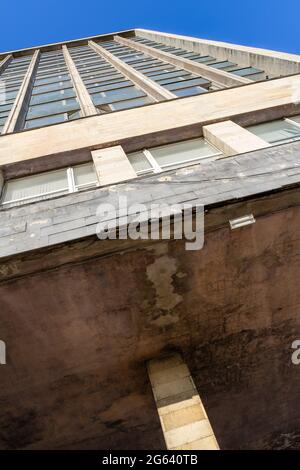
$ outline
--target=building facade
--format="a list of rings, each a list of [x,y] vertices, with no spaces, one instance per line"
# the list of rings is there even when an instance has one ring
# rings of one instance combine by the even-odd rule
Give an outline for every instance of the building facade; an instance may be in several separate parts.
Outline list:
[[[291,361],[293,341],[300,339],[299,293],[300,211],[300,56],[147,30],[137,29],[0,54],[0,298],[0,340],[7,359],[0,361],[0,449],[299,449],[300,425],[298,398],[300,391],[300,368]],[[153,204],[188,204],[195,210],[204,206],[204,244],[201,250],[188,251],[184,239],[98,239],[99,207],[117,205],[121,199],[148,208]],[[117,227],[120,233],[123,218],[117,213]]]

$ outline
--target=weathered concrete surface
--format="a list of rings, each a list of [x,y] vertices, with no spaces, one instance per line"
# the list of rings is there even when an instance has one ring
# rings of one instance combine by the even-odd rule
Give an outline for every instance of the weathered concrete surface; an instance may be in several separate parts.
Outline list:
[[[146,374],[145,361],[174,349],[182,351],[193,376],[221,448],[299,447],[300,415],[298,400],[300,389],[300,368],[291,364],[291,342],[300,336],[300,318],[299,263],[300,241],[299,222],[300,210],[298,206],[260,216],[255,225],[236,231],[230,231],[228,225],[206,234],[205,249],[194,252],[186,252],[182,241],[159,244],[104,257],[99,257],[2,283],[0,287],[1,309],[0,332],[7,345],[8,364],[0,368],[1,379],[0,398],[0,448],[163,448],[163,441]],[[166,291],[170,303],[161,301],[160,282],[167,275],[173,288]],[[172,272],[163,268],[169,264],[175,267]]]
[[[46,247],[52,247],[60,243],[81,239],[95,234],[99,218],[95,215],[99,204],[112,204],[118,207],[119,197],[127,196],[128,206],[134,203],[143,203],[147,208],[152,203],[164,203],[173,204],[186,202],[202,204],[206,206],[228,202],[288,187],[300,183],[300,141],[292,143],[268,148],[236,156],[136,179],[125,183],[61,197],[25,206],[16,207],[0,212],[0,258]],[[3,263],[0,267],[0,279],[3,269]],[[110,153],[106,149],[103,154]],[[103,173],[103,178],[108,175]]]
[[[7,366],[0,366],[0,448],[34,448],[160,449],[165,446],[146,371],[145,361],[175,350],[181,351],[190,369],[221,448],[299,448],[300,416],[298,401],[300,390],[300,368],[291,364],[291,343],[300,337],[299,303],[300,204],[299,183],[299,143],[270,148],[174,172],[171,180],[177,189],[167,195],[170,173],[142,179],[144,186],[129,192],[149,202],[157,191],[158,198],[175,202],[202,199],[208,210],[204,250],[187,252],[184,241],[121,245],[102,251],[102,243],[73,230],[75,215],[86,224],[87,210],[112,197],[106,188],[2,212],[1,239],[6,240],[1,249],[19,250],[19,255],[2,258],[0,292],[1,305],[0,336],[7,344]],[[47,221],[47,234],[61,237],[50,242],[41,237],[35,251],[28,245],[33,227]],[[254,225],[235,231],[229,229],[228,218],[253,213],[257,219]]]

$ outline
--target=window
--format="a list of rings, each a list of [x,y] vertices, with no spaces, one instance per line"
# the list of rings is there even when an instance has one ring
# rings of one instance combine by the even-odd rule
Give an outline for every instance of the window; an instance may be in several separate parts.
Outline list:
[[[300,123],[299,125],[300,116],[294,118],[288,119],[283,119],[279,120],[256,125],[248,127],[247,130],[251,132],[271,144],[277,144],[300,139]],[[298,126],[296,120],[298,118]]]
[[[150,40],[146,40],[139,37],[130,38],[134,41],[142,43],[154,48],[166,51],[174,55],[184,57],[190,60],[205,64],[205,65],[232,73],[237,75],[244,76],[252,80],[260,80],[265,78],[265,74],[264,71],[251,66],[247,67],[242,67],[237,64],[230,61],[229,60],[219,59],[212,56],[202,56],[198,53],[175,47],[165,45],[165,44]],[[192,94],[196,94],[194,89]]]
[[[293,121],[294,124],[299,124],[300,126],[300,115],[296,116],[294,116],[289,118],[289,121]]]
[[[25,129],[30,129],[80,118],[80,105],[76,97],[76,93],[72,84],[65,62],[63,52],[60,50],[52,53],[42,53],[40,59],[34,83],[25,123]]]
[[[152,148],[134,153],[128,155],[128,158],[137,174],[140,175],[153,172],[159,172],[180,167],[189,164],[215,159],[221,154],[221,152],[208,143],[204,138],[200,138]]]
[[[75,47],[69,49],[70,54],[74,61],[78,71],[88,91],[95,106],[100,114],[108,113],[122,109],[130,108],[153,102],[153,100],[149,97],[116,69],[105,60],[96,52],[92,50],[87,46],[79,48]],[[105,43],[108,49],[118,43]],[[89,56],[89,62],[87,65],[84,59]],[[131,51],[131,57],[137,55]],[[80,49],[80,55],[78,55],[78,49]],[[123,50],[122,46],[117,49]]]
[[[13,106],[13,104],[21,86],[24,77],[31,60],[33,56],[25,56],[22,60],[18,59],[13,59],[9,64],[6,69],[1,75],[1,79],[4,83],[6,88],[5,104],[0,106],[0,135],[2,131],[8,116]]]
[[[93,163],[88,163],[70,168],[42,173],[13,180],[6,182],[3,193],[1,204],[5,207],[17,206],[42,200],[62,195],[97,186],[98,182]]]
[[[133,49],[126,46],[121,46],[117,43],[111,42],[104,42],[100,45],[125,62],[130,62],[131,67],[132,67],[150,78],[161,86],[167,89],[177,96],[187,96],[205,93],[211,85],[210,81],[194,75],[169,63],[159,60],[154,59],[149,55],[136,52]],[[155,45],[159,48],[170,51],[177,51],[177,49],[163,45]],[[172,80],[168,80],[171,76]]]

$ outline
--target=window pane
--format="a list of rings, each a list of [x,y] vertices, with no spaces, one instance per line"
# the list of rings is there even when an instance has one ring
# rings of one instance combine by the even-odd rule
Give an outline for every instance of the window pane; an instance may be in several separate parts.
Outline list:
[[[245,76],[251,74],[262,73],[263,71],[259,69],[252,67],[249,67],[245,68],[233,71],[231,72],[233,73],[240,76]]]
[[[96,184],[97,182],[97,177],[93,163],[87,163],[89,164],[80,165],[73,168],[73,170],[75,182],[76,187],[85,185]]]
[[[99,105],[99,104],[116,102],[136,97],[145,96],[144,92],[134,87],[126,87],[128,88],[124,88],[116,90],[110,90],[108,91],[95,94],[92,94],[92,98],[95,105]]]
[[[26,129],[40,127],[52,124],[59,123],[66,121],[66,118],[65,114],[57,114],[57,115],[42,117],[44,118],[35,119],[26,121],[25,128]]]
[[[147,104],[152,103],[152,101],[149,97],[145,96],[146,97],[142,97],[130,100],[123,101],[116,103],[111,104],[110,106],[113,111],[115,111],[123,109],[127,109]]]
[[[213,68],[222,69],[226,67],[236,66],[236,64],[232,62],[228,61],[222,61],[224,62],[219,62],[212,65],[211,65]]]
[[[27,115],[27,119],[31,119],[35,117],[41,117],[47,115],[54,114],[58,114],[66,112],[73,110],[79,109],[79,105],[76,99],[69,99],[48,103],[32,106],[30,107]]]
[[[254,134],[266,141],[270,143],[274,143],[283,142],[287,140],[300,138],[300,128],[292,125],[284,120],[280,120],[261,124],[248,127],[247,129]]]
[[[295,116],[288,118],[294,121],[299,124],[300,124],[300,114],[299,116]]]
[[[181,96],[187,96],[196,95],[204,93],[208,92],[207,91],[206,89],[199,87],[189,87],[191,88],[187,88],[175,90],[173,92],[176,96],[180,97]]]
[[[2,203],[6,203],[21,200],[20,203],[25,203],[32,200],[39,199],[44,199],[47,193],[54,194],[52,193],[62,194],[68,191],[68,183],[66,170],[58,170],[60,171],[49,172],[20,179],[13,180],[6,183]]]
[[[170,91],[177,90],[185,88],[187,88],[198,85],[202,87],[205,86],[209,86],[211,82],[205,79],[201,78],[193,78],[191,79],[178,81],[174,83],[169,84],[165,84],[165,88],[169,89]]]
[[[131,154],[130,155],[129,153],[128,158],[130,162],[137,174],[146,172],[152,169],[152,168],[149,162],[144,155],[143,152],[136,152]]]
[[[32,105],[45,103],[62,99],[73,97],[76,97],[75,92],[73,88],[69,88],[70,89],[64,89],[51,92],[47,93],[43,93],[38,95],[32,96],[30,103]]]
[[[69,80],[69,75],[66,74],[66,75],[55,76],[50,78],[42,79],[38,79],[35,81],[35,85],[38,86],[42,85],[46,85],[57,82]]]
[[[203,138],[191,140],[168,145],[156,148],[151,148],[150,151],[152,155],[156,160],[161,167],[183,163],[196,159],[201,159],[210,157],[215,156],[221,153],[213,147]]]
[[[47,85],[39,86],[34,87],[32,94],[33,95],[48,92],[63,89],[72,87],[72,85],[71,81],[62,81],[64,82],[59,82]]]

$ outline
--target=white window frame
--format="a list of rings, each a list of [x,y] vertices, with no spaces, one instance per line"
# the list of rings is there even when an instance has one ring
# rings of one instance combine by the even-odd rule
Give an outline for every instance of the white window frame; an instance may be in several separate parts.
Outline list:
[[[15,199],[7,201],[2,201],[5,190],[5,184],[9,183],[9,180],[4,183],[3,191],[0,198],[0,207],[3,206],[16,204],[20,202],[26,201],[30,201],[35,202],[43,201],[45,196],[49,196],[53,195],[54,198],[56,194],[65,195],[75,193],[81,190],[98,187],[101,185],[95,173],[96,179],[90,182],[76,185],[74,173],[74,168],[81,166],[82,165],[78,165],[74,167],[68,167],[64,169],[66,172],[68,188],[62,189],[46,192],[41,195],[32,196],[28,196],[23,198]]]
[[[150,165],[150,168],[143,170],[137,171],[137,175],[140,176],[147,174],[160,173],[168,170],[169,166],[173,169],[182,167],[187,166],[195,162],[208,161],[212,161],[217,159],[224,154],[216,147],[209,142],[207,142],[205,138],[203,138],[205,142],[209,143],[210,146],[216,150],[216,154],[205,157],[196,157],[189,160],[178,161],[173,163],[169,163],[162,166],[158,164],[155,158],[152,154],[151,149],[144,149],[140,152],[143,154]],[[178,141],[177,144],[184,141]]]
[[[285,139],[281,139],[273,142],[269,142],[265,139],[261,137],[261,139],[268,143],[272,146],[280,145],[282,144],[294,142],[300,140],[300,135],[297,137],[290,137]],[[292,117],[288,118],[284,117],[281,118],[276,120],[277,121],[285,121],[289,124],[300,128],[300,123],[296,123],[298,122],[292,120]],[[267,121],[262,123],[260,124],[266,124],[273,121]],[[251,130],[248,131],[251,132]],[[247,127],[246,130],[248,129]]]

